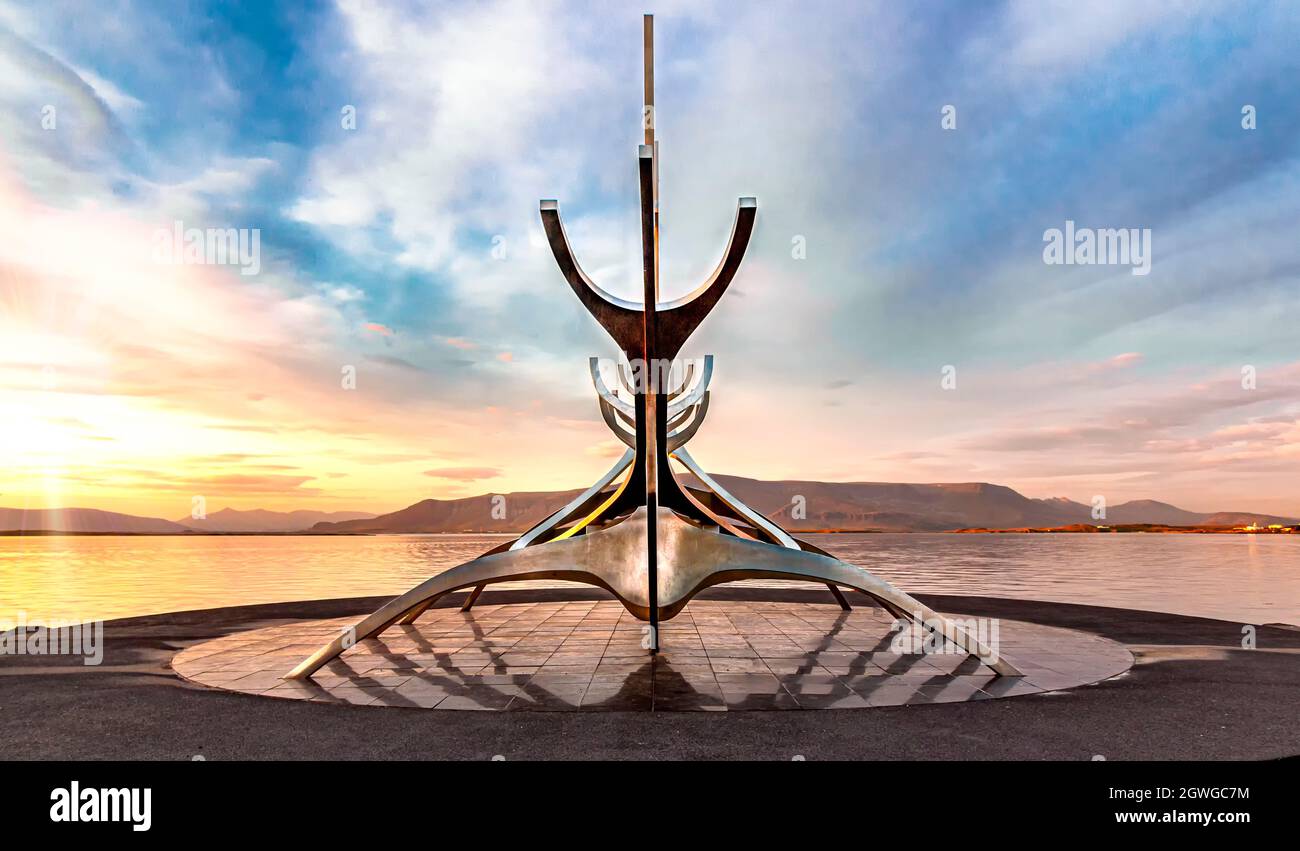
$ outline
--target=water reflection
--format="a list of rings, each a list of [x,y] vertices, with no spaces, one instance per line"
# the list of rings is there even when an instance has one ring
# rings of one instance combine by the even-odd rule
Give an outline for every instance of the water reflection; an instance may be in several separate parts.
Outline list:
[[[436,572],[469,559],[503,540],[491,535],[413,535],[362,537],[0,537],[0,619],[25,611],[29,618],[107,618],[220,606],[338,597],[398,594]],[[818,545],[911,591],[995,596],[1137,608],[1255,623],[1280,622],[1300,624],[1300,536],[1168,535],[1007,535],[876,534],[814,536]]]

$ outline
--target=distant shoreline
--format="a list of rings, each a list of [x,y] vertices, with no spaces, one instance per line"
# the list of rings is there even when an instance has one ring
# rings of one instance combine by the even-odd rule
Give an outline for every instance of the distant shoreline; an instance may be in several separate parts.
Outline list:
[[[1122,524],[1111,526],[1094,526],[1083,523],[1059,527],[972,528],[950,530],[955,534],[1140,534],[1148,533],[1157,534],[1294,534],[1300,532],[1300,527],[1264,528],[1252,529],[1227,526],[1174,526],[1159,524]]]
[[[525,530],[498,531],[462,530],[445,530],[433,532],[415,531],[315,531],[311,530],[283,531],[205,531],[194,530],[179,532],[78,531],[46,530],[0,530],[0,537],[94,537],[117,536],[148,537],[186,537],[261,536],[282,537],[286,536],[343,537],[396,535],[475,535],[507,537],[521,535]],[[878,534],[887,531],[876,529],[820,529],[816,530],[797,530],[795,534]]]
[[[287,531],[237,531],[189,530],[181,532],[76,531],[48,530],[0,530],[0,537],[73,537],[92,536],[182,537],[259,536],[340,536],[427,535],[483,535],[507,537],[521,535],[526,529],[508,531],[492,530],[442,530],[433,532],[417,531],[317,531],[309,530]],[[910,534],[911,530],[847,529],[815,529],[811,530],[792,530],[794,534],[879,534],[891,531]],[[936,533],[932,530],[924,533]]]
[[[364,532],[314,532],[310,530],[290,531],[207,531],[189,530],[181,532],[138,532],[116,531],[73,531],[51,530],[0,530],[0,537],[95,537],[118,536],[147,537],[199,537],[248,536],[362,536],[376,534]],[[464,534],[462,533],[432,533],[436,534]],[[421,534],[419,533],[395,533],[399,534]],[[472,533],[476,534],[493,534],[491,533]]]
[[[1229,511],[1195,512],[1153,500],[1132,500],[1106,505],[1106,519],[1097,517],[1097,507],[1063,498],[1031,499],[1008,487],[986,483],[913,484],[904,483],[767,481],[722,475],[720,480],[732,493],[793,534],[955,533],[981,531],[998,533],[1126,531],[1181,533],[1293,527],[1300,532],[1300,518],[1256,512]],[[557,512],[577,495],[578,491],[541,491],[421,500],[403,508],[379,514],[357,511],[235,509],[228,507],[171,520],[92,508],[0,508],[0,536],[81,534],[218,535],[419,534],[518,534]],[[496,499],[509,499],[509,516],[500,514]],[[800,512],[795,493],[814,509]],[[992,526],[990,520],[1012,525]]]
[[[794,535],[851,534],[1154,534],[1300,534],[1300,527],[1249,529],[1224,526],[1174,526],[1155,524],[1121,524],[1113,526],[1093,526],[1084,524],[1055,527],[968,528],[945,530],[822,529],[788,530]],[[524,531],[441,530],[436,532],[406,531],[383,532],[379,531],[234,531],[190,530],[182,532],[69,531],[53,530],[0,530],[0,537],[231,537],[268,536],[361,537],[392,535],[485,535],[505,537],[520,534]]]

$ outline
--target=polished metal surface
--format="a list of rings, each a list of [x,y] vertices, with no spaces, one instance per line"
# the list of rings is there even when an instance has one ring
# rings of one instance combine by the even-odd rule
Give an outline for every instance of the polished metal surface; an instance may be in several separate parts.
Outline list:
[[[658,357],[669,359],[676,357],[684,343],[718,302],[737,273],[752,234],[758,203],[753,197],[742,197],[738,201],[731,232],[722,258],[715,270],[699,287],[681,298],[655,306],[660,319],[654,346]],[[558,266],[580,301],[615,341],[630,360],[642,357],[643,305],[619,298],[599,287],[582,269],[575,258],[555,200],[543,200],[539,209],[548,241]]]
[[[676,451],[687,443],[698,431],[703,422],[708,411],[711,397],[711,391],[705,391],[699,402],[687,410],[694,415],[690,421],[679,429],[668,432],[666,441],[668,453]]]
[[[699,381],[695,381],[695,362],[686,363],[684,379],[677,387],[666,394],[669,399],[668,414],[670,419],[678,417],[699,402],[708,387],[712,377],[714,355],[705,355]],[[633,404],[624,399],[606,383],[602,369],[602,358],[593,355],[589,360],[589,371],[598,396],[610,404],[623,421],[635,427],[635,409]],[[623,364],[616,364],[615,368],[622,386],[627,393],[634,396],[636,392]]]
[[[519,550],[536,543],[544,534],[569,521],[584,511],[589,511],[593,503],[610,484],[631,465],[634,458],[634,450],[628,449],[606,474],[579,496],[521,536],[509,545],[509,550]]]
[[[593,355],[589,360],[589,368],[593,383],[599,397],[610,405],[617,413],[621,414],[624,420],[635,427],[635,410],[632,404],[622,399],[608,387],[604,381],[600,367],[601,359]]]
[[[385,605],[309,657],[287,674],[291,678],[307,677],[355,643],[378,634],[416,607],[424,609],[443,595],[466,588],[501,582],[535,579],[562,579],[601,587],[611,592],[635,617],[649,620],[651,594],[645,583],[647,524],[645,507],[612,526],[549,544],[489,554],[435,576]],[[948,641],[982,660],[998,674],[1017,675],[1016,669],[970,635],[954,627],[927,606],[863,570],[827,556],[784,548],[705,530],[686,522],[670,509],[658,509],[659,565],[656,588],[660,616],[666,620],[676,614],[692,596],[711,585],[752,578],[774,578],[830,582],[867,593],[896,615],[937,627]]]
[[[612,338],[629,363],[639,359],[642,369],[629,378],[622,364],[616,364],[621,385],[632,397],[630,402],[606,385],[595,357],[588,363],[602,419],[628,450],[610,470],[582,494],[513,541],[432,578],[391,601],[304,660],[287,677],[306,678],[354,643],[376,636],[395,623],[412,624],[443,594],[474,587],[469,606],[487,584],[530,579],[562,579],[602,587],[614,595],[632,615],[650,622],[649,650],[658,649],[658,621],[673,618],[697,592],[719,583],[758,578],[793,579],[821,583],[847,608],[839,587],[858,589],[896,616],[914,620],[988,664],[999,675],[1017,675],[1016,668],[976,640],[900,590],[861,569],[838,560],[795,538],[724,489],[684,448],[702,426],[710,405],[713,358],[708,356],[698,378],[691,367],[678,387],[659,387],[656,378],[718,302],[739,269],[754,226],[757,202],[748,196],[739,200],[730,237],[719,266],[701,286],[676,300],[659,300],[659,250],[658,143],[650,126],[638,151],[642,233],[643,297],[640,303],[619,299],[597,286],[576,261],[555,201],[541,201],[539,212],[559,270],[583,305]],[[674,456],[703,487],[695,489],[679,480],[668,461]]]
[[[669,406],[669,416],[671,417],[700,401],[703,394],[708,388],[712,377],[714,355],[706,355],[700,380],[691,384],[694,373],[694,363],[689,364],[686,378],[680,389],[670,396],[673,398]]]
[[[788,549],[798,550],[802,549],[793,537],[759,513],[750,508],[725,489],[703,470],[683,447],[673,452],[672,457],[678,461],[707,488],[719,497],[729,508],[743,519],[769,536],[773,542]]]

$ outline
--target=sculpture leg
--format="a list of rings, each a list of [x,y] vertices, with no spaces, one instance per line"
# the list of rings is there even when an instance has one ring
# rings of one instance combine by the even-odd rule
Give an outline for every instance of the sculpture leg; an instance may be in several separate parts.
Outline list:
[[[500,565],[496,562],[486,562],[481,558],[458,566],[429,579],[407,592],[393,599],[316,651],[286,675],[284,679],[305,679],[358,642],[377,636],[395,623],[410,623],[441,597],[450,592],[473,586],[477,589],[494,581],[509,581],[519,578],[545,578],[555,575],[555,571],[548,568],[533,570],[523,567],[511,570],[507,561],[504,569],[492,570]]]
[[[607,530],[518,550],[498,550],[452,568],[427,580],[392,600],[320,648],[286,675],[287,679],[305,679],[356,643],[378,635],[398,621],[410,622],[445,594],[468,588],[480,588],[488,584],[522,580],[560,580],[578,582],[610,590],[633,614],[643,618],[648,611],[643,584],[643,567],[628,559],[628,555],[638,553],[637,543],[644,540],[644,524],[625,527],[620,523]]]
[[[867,571],[829,556],[802,550],[795,550],[703,531],[668,513],[661,525],[666,538],[661,543],[666,553],[667,574],[672,577],[671,586],[661,598],[665,618],[672,616],[703,588],[727,582],[752,579],[795,579],[860,590],[873,598],[897,618],[911,621],[940,634],[955,646],[978,658],[1000,675],[1013,676],[1020,675],[1016,668],[979,640],[906,593]]]
[[[801,550],[800,544],[783,529],[750,507],[725,489],[700,466],[683,446],[678,448],[671,456],[679,462],[721,501],[737,515],[768,536],[773,543],[790,549]],[[852,608],[847,599],[837,587],[828,582],[827,587],[843,610],[851,612]],[[687,494],[686,488],[681,488],[682,492]]]
[[[288,674],[287,678],[304,679],[357,642],[375,636],[413,612],[426,610],[437,598],[454,591],[515,580],[557,579],[593,585],[608,590],[637,618],[647,621],[652,611],[665,620],[677,615],[698,592],[713,585],[747,579],[794,579],[859,590],[876,600],[897,618],[916,622],[992,668],[998,675],[1017,676],[1017,669],[980,640],[899,589],[864,570],[828,556],[710,532],[696,527],[667,509],[659,509],[661,566],[656,598],[646,595],[644,545],[649,528],[643,507],[607,528],[540,546],[493,552],[439,574],[391,601],[311,655]]]
[[[395,622],[399,625],[408,625],[412,624],[435,602],[435,598],[431,598],[412,608]]]
[[[597,482],[569,503],[526,532],[509,545],[509,549],[516,550],[533,545],[554,529],[588,512],[598,504],[605,510],[608,506],[607,495],[601,494],[618,476],[634,462],[634,451],[629,449],[623,455]]]
[[[634,455],[630,449],[593,485],[569,503],[540,522],[512,542],[498,546],[484,555],[507,550],[517,550],[534,545],[557,527],[569,522],[585,512],[590,512],[593,506],[599,503],[604,511],[610,503],[609,495],[601,493],[616,477],[630,466]],[[430,599],[410,609],[395,622],[401,625],[413,624],[435,601]],[[478,585],[462,606],[461,611],[469,611],[477,600],[484,586]],[[581,528],[599,517],[598,511],[588,516],[577,528]]]
[[[484,583],[475,586],[473,590],[460,608],[461,612],[469,612],[487,585]]]
[[[976,657],[1000,676],[1022,676],[1021,672],[1009,662],[969,633],[960,629],[948,619],[904,592],[863,570],[841,563],[844,567],[857,572],[861,576],[856,582],[837,578],[837,584],[844,584],[861,591],[880,603],[898,619],[914,622],[931,631],[939,633],[943,638],[970,655]]]

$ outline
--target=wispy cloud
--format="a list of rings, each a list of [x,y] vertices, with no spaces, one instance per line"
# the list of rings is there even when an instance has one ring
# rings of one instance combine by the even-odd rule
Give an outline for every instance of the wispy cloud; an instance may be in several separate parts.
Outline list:
[[[398,507],[432,488],[444,495],[486,479],[512,489],[580,486],[618,451],[599,421],[585,373],[586,357],[613,347],[567,291],[538,228],[537,199],[558,197],[583,264],[609,290],[634,298],[640,283],[634,151],[639,138],[639,14],[516,0],[435,6],[349,0],[309,8],[267,3],[257,30],[222,6],[186,5],[165,15],[129,4],[91,23],[75,2],[0,8],[0,373],[6,491],[35,502],[136,500],[147,513],[173,516],[186,487],[220,488],[282,508],[307,497],[350,508]],[[716,398],[696,454],[715,470],[775,477],[845,476],[879,480],[992,479],[1038,495],[1107,493],[1300,513],[1296,380],[1300,111],[1293,108],[1300,24],[1286,4],[1022,2],[913,8],[890,3],[680,3],[657,9],[665,296],[692,289],[716,264],[737,195],[759,197],[759,225],[734,288],[685,354],[717,354]],[[250,280],[218,266],[158,266],[148,257],[152,234],[180,219],[188,226],[260,228],[264,271]],[[1091,227],[1151,227],[1154,263],[1145,279],[1108,266],[1044,266],[1041,233],[1069,219]],[[152,486],[125,468],[173,471]],[[1258,129],[1241,128],[1244,104],[1258,110]],[[956,130],[939,125],[944,106],[956,108]],[[44,107],[56,108],[57,129],[41,126]],[[1259,373],[1254,390],[1240,384],[1245,366]],[[212,471],[196,458],[229,458]]]
[[[502,473],[501,469],[489,467],[446,467],[423,471],[424,475],[436,478],[464,482],[470,482],[501,477]]]

